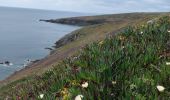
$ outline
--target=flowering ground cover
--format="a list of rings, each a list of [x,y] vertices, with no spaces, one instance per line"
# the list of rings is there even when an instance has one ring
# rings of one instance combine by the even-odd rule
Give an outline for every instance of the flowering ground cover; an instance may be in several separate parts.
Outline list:
[[[153,21],[151,21],[145,24],[134,27],[128,27],[121,32],[114,36],[105,39],[105,40],[93,43],[86,46],[79,54],[69,58],[65,60],[61,63],[45,73],[41,76],[31,76],[22,80],[17,81],[6,86],[1,88],[0,98],[12,99],[17,100],[27,100],[25,99],[37,100],[41,99],[46,100],[111,100],[115,99],[122,100],[166,100],[170,99],[170,37],[170,20],[169,16],[165,16]]]

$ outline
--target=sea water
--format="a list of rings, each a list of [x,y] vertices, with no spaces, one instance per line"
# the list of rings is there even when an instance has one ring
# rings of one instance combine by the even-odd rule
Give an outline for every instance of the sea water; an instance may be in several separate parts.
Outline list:
[[[11,74],[25,67],[26,62],[27,63],[28,59],[31,60],[35,60],[40,59],[48,55],[50,51],[45,49],[45,48],[53,46],[55,42],[65,35],[76,29],[80,28],[80,27],[65,25],[48,23],[46,22],[40,22],[39,19],[52,19],[68,17],[81,16],[84,14],[69,12],[50,11],[44,10],[26,9],[18,8],[14,8],[0,7],[0,63],[4,63],[4,62],[9,60],[10,64],[9,66],[2,64],[0,64],[0,80],[2,80],[9,76]]]

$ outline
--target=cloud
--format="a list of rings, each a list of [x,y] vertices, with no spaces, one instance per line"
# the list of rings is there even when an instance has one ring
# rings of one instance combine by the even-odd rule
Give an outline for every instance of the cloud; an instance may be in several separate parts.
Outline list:
[[[28,8],[48,9],[52,10],[56,10],[73,11],[78,12],[95,13],[114,13],[133,12],[139,12],[158,11],[170,11],[170,4],[169,0],[0,0],[0,5],[5,6],[21,7]]]

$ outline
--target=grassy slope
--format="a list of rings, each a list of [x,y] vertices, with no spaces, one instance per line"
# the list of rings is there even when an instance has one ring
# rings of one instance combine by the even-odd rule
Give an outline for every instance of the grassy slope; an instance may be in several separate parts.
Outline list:
[[[65,58],[75,54],[79,49],[83,47],[87,44],[92,43],[92,42],[104,39],[108,34],[113,32],[114,33],[123,28],[129,25],[135,25],[142,22],[147,21],[155,17],[157,17],[164,14],[164,13],[134,13],[130,14],[122,14],[98,16],[81,18],[82,20],[84,19],[88,20],[88,19],[92,20],[99,19],[114,19],[114,21],[103,23],[97,25],[87,26],[81,29],[73,32],[71,33],[74,37],[76,34],[77,38],[76,38],[72,41],[67,40],[67,42],[63,44],[63,46],[55,50],[53,54],[38,62],[12,75],[4,81],[0,83],[4,84],[9,83],[16,80],[29,76],[35,74],[41,74],[53,66],[57,64]],[[67,35],[66,38],[68,38]],[[79,16],[78,18],[80,18]],[[68,19],[70,19],[69,17]],[[75,17],[74,19],[76,19]]]
[[[131,34],[130,30],[135,33],[140,30],[135,30],[129,29],[126,33],[130,35],[126,37],[126,41],[122,43],[116,38],[108,39],[103,42],[105,43],[99,43],[102,45],[95,44],[88,46],[90,47],[85,48],[84,52],[80,53],[81,54],[80,58],[74,61],[67,61],[55,67],[55,70],[46,72],[43,76],[36,76],[36,77],[24,80],[22,84],[21,80],[1,89],[1,94],[3,97],[3,92],[9,94],[9,95],[13,94],[13,96],[19,95],[20,96],[28,96],[29,93],[36,95],[40,93],[45,93],[47,98],[51,98],[55,99],[53,93],[58,92],[63,96],[64,96],[59,89],[63,89],[71,93],[70,96],[73,97],[78,93],[82,93],[86,98],[89,97],[93,98],[95,95],[99,97],[103,98],[112,97],[107,93],[103,91],[111,92],[114,88],[109,89],[110,85],[107,86],[107,82],[114,80],[118,82],[117,83],[119,88],[115,88],[116,93],[112,96],[120,96],[120,94],[126,97],[133,97],[131,92],[126,94],[125,90],[127,91],[129,87],[124,87],[129,85],[131,81],[134,82],[132,87],[136,88],[138,84],[141,85],[140,81],[143,77],[145,80],[145,76],[139,78],[140,75],[144,75],[143,73],[135,74],[138,73],[140,68],[144,71],[147,71],[146,69],[142,69],[142,66],[145,62],[148,67],[147,63],[150,59],[155,60],[153,55],[154,51],[153,50],[157,49],[155,46],[162,48],[163,43],[159,45],[159,42],[168,37],[166,34],[161,35],[161,40],[159,41],[155,41],[160,35],[156,36],[153,40],[154,45],[149,40],[149,43],[146,37],[151,37],[154,35],[150,34],[149,35],[145,34],[143,40],[136,41],[137,36],[135,34]],[[67,49],[73,46],[73,47],[80,46],[93,42],[93,40],[99,40],[104,39],[107,33],[126,26],[126,25],[130,23],[123,23],[115,25],[114,23],[105,23],[105,24],[94,26],[84,28],[79,32],[88,32],[81,38],[81,37],[73,42],[66,45],[58,49],[62,51]],[[87,89],[81,89],[79,85],[82,81],[87,81],[92,85]],[[151,32],[147,28],[149,27],[155,31],[163,27],[159,26],[147,26],[142,30],[146,30],[146,33]],[[136,60],[136,56],[142,51],[139,51],[147,48],[152,52],[149,51],[145,54],[140,54],[140,58]],[[111,62],[112,64],[114,60],[119,61],[115,63],[117,67],[112,71],[110,68]],[[127,46],[127,54],[122,54],[121,45]],[[81,73],[73,73],[71,72],[80,67],[81,69]],[[148,75],[146,75],[146,79],[150,80],[152,72],[148,71]],[[139,90],[139,96],[144,96],[144,92]],[[69,87],[73,80],[77,85]],[[157,98],[158,95],[152,87],[151,89]],[[154,80],[153,84],[156,85],[156,82],[161,81],[158,79]],[[169,27],[165,26],[165,29],[160,31],[163,33]],[[123,55],[125,56],[120,61],[117,59]],[[162,81],[166,76],[166,74],[164,77],[160,75]],[[141,47],[137,45],[142,41]],[[138,23],[145,20],[137,20]],[[87,34],[92,31],[95,34]],[[128,73],[133,73],[126,77],[122,77],[124,76],[130,74]],[[141,61],[142,62],[138,65],[137,61]],[[138,94],[138,91],[131,91]],[[147,41],[149,45],[145,47]],[[104,92],[108,97],[104,97]],[[116,72],[115,75],[112,75],[113,72]],[[139,69],[134,67],[137,65]],[[70,83],[68,87],[66,83]],[[131,54],[133,50],[134,55]],[[127,41],[130,44],[126,44]],[[132,64],[134,66],[128,66]],[[120,83],[122,79],[123,83]],[[51,86],[47,86],[48,83]],[[13,86],[13,89],[9,88]],[[149,87],[145,87],[146,90]],[[96,91],[93,91],[95,87]],[[143,61],[144,57],[146,60]],[[148,53],[150,55],[147,57]],[[116,46],[116,48],[112,47]],[[168,71],[162,70],[166,72]],[[168,75],[170,74],[165,73]],[[10,91],[9,93],[8,88]],[[127,71],[127,73],[124,72]],[[57,74],[62,73],[63,74]]]

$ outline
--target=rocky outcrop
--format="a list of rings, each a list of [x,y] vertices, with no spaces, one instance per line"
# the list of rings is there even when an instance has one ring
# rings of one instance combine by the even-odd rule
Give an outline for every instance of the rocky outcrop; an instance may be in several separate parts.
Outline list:
[[[89,20],[85,20],[73,18],[64,18],[62,19],[54,19],[46,20],[40,19],[40,21],[43,21],[53,23],[57,23],[71,25],[81,26],[85,26],[99,24],[106,22],[104,19]]]
[[[71,33],[66,35],[55,43],[55,48],[58,48],[67,44],[68,43],[69,43],[75,40],[79,37],[80,33],[79,35],[77,31],[76,33],[75,31]]]

